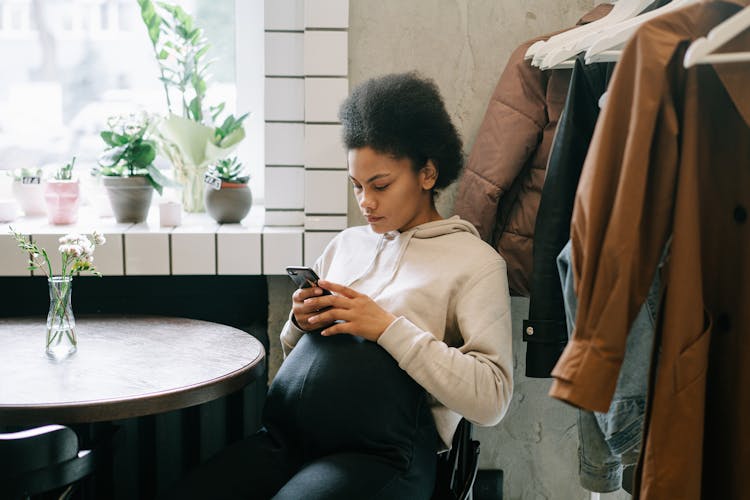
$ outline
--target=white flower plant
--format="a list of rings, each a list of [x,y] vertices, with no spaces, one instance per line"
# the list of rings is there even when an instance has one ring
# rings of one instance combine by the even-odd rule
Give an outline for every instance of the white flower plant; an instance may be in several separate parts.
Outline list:
[[[101,274],[94,265],[94,251],[96,247],[104,244],[106,240],[102,234],[95,231],[89,235],[70,233],[60,238],[58,250],[61,256],[61,272],[59,276],[63,278],[71,278],[76,274],[86,271],[101,278]],[[62,335],[63,330],[54,328],[55,324],[61,324],[65,323],[71,325],[71,330],[66,332],[71,343],[75,346],[77,341],[73,327],[74,321],[70,316],[69,302],[70,298],[70,281],[63,288],[51,287],[55,295],[48,319],[47,348],[58,340],[57,336]],[[47,251],[11,227],[10,232],[16,241],[19,248],[29,254],[28,271],[41,270],[50,281],[54,279],[52,265]]]
[[[85,271],[90,271],[93,275],[101,277],[101,273],[96,270],[94,263],[94,250],[96,246],[103,245],[106,241],[105,237],[96,231],[89,235],[70,233],[58,239],[60,245],[58,249],[61,255],[62,266],[60,276],[65,277],[71,277],[75,274]],[[29,253],[29,263],[28,270],[33,271],[40,269],[49,278],[53,277],[51,264],[48,254],[45,249],[40,247],[12,228],[10,230],[20,249]]]

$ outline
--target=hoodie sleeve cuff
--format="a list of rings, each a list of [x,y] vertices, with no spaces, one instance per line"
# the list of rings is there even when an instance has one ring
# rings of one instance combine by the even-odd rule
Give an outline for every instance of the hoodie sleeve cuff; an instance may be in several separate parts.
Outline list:
[[[377,343],[385,349],[401,366],[409,351],[416,342],[419,336],[426,333],[420,329],[404,317],[399,315],[388,327],[378,339]]]
[[[284,357],[288,356],[296,345],[299,340],[306,332],[297,325],[292,313],[290,312],[289,318],[281,332],[280,338]]]

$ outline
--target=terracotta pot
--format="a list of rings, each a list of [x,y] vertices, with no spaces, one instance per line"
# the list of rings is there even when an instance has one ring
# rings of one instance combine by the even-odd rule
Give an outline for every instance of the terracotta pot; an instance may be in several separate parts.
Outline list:
[[[220,223],[239,223],[249,212],[252,205],[252,194],[247,184],[239,184],[222,181],[221,189],[217,190],[209,187],[205,188],[204,200],[207,213],[215,220]]]
[[[79,181],[77,180],[47,180],[44,184],[45,200],[47,208],[48,221],[52,224],[72,224],[76,222],[78,218],[78,211],[80,196],[80,190]]]
[[[138,223],[144,221],[147,217],[154,189],[145,176],[122,177],[108,176],[102,176],[102,184],[106,187],[107,191],[116,221],[121,223],[126,222]]]

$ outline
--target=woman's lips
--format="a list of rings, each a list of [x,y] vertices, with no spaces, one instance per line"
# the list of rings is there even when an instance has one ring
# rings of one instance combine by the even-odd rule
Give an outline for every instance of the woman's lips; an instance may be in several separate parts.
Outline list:
[[[370,216],[366,216],[368,223],[373,224],[371,223],[375,223],[383,219],[385,217]]]

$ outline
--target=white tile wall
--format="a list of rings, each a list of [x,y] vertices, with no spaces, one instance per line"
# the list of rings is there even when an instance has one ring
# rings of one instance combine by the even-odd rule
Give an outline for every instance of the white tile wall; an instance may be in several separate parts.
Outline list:
[[[265,78],[265,119],[268,121],[304,121],[305,117],[305,81],[301,78]]]
[[[265,214],[265,226],[302,226],[305,222],[305,217],[304,210],[267,210]]]
[[[329,242],[335,237],[338,232],[306,232],[305,235],[304,261],[306,266],[312,266],[316,260],[322,253]]]
[[[125,242],[125,269],[126,275],[170,275],[169,235],[167,231],[162,232],[145,230],[136,226],[135,231],[124,234]]]
[[[347,28],[349,23],[349,0],[305,0],[305,13],[304,20],[306,28]]]
[[[124,275],[123,240],[123,234],[104,233],[106,241],[104,245],[97,247],[94,254],[94,260],[97,270],[105,276],[120,276]]]
[[[216,274],[216,234],[180,233],[174,232],[171,237],[172,274],[181,275],[211,275]]]
[[[338,125],[305,124],[305,131],[304,139],[305,147],[305,166],[309,168],[334,168],[347,169],[347,161],[346,152],[342,144],[341,133],[342,127]]]
[[[303,0],[265,0],[264,10],[265,26],[265,30],[303,30],[303,25],[304,13]]]
[[[303,261],[302,248],[302,238],[303,232],[302,228],[273,228],[265,227],[263,233],[263,272],[267,275],[282,275],[286,274],[285,267],[301,265]]]
[[[303,123],[266,123],[266,165],[303,165],[305,157],[305,129]]]
[[[315,214],[346,214],[348,197],[347,188],[348,177],[347,171],[337,170],[332,171],[324,170],[307,170],[305,173],[305,209],[306,213]]]
[[[341,102],[348,96],[348,80],[345,78],[317,78],[312,77],[305,78],[304,85],[305,89],[304,96],[304,106],[305,120],[308,122],[338,122],[338,112]]]
[[[305,169],[298,167],[274,167],[265,169],[265,203],[267,209],[304,209],[304,195]]]
[[[346,229],[347,225],[347,216],[345,215],[336,216],[330,215],[306,215],[304,219],[304,224],[305,230],[319,230],[336,231]]]
[[[262,274],[261,248],[262,242],[261,229],[251,231],[238,224],[227,224],[221,226],[217,234],[218,270],[218,275],[257,275]]]
[[[217,223],[208,220],[200,214],[186,214],[182,225],[174,229],[171,234],[171,252],[172,274],[181,275],[211,275],[216,274],[216,233],[219,227]]]
[[[29,256],[18,247],[14,238],[6,232],[0,235],[0,262],[0,275],[5,276],[29,276],[32,274],[27,269]]]
[[[268,76],[304,76],[304,35],[301,33],[281,33],[267,32],[265,35],[265,55],[266,65],[265,74]]]
[[[304,75],[309,76],[348,76],[348,37],[347,32],[333,31],[306,31],[304,35]]]

